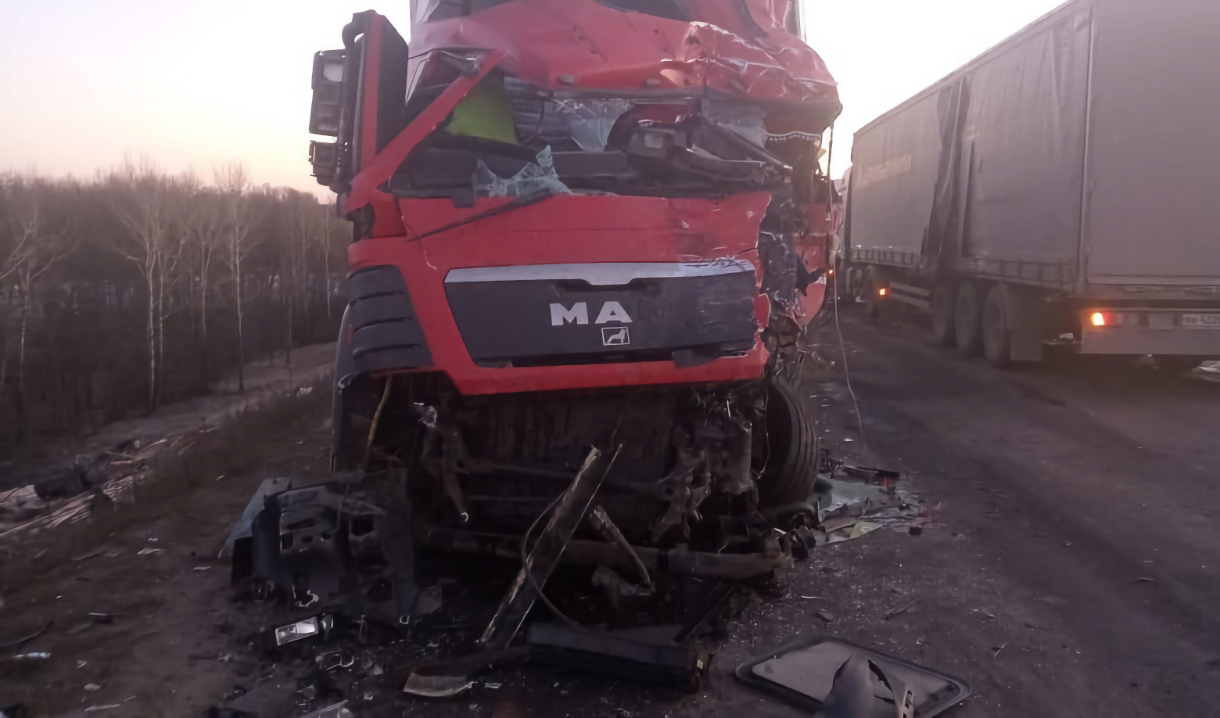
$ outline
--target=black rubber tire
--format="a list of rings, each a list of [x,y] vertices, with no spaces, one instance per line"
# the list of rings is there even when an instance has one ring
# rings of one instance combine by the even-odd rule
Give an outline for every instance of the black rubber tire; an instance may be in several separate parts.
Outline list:
[[[1009,324],[1007,307],[1003,288],[997,284],[989,292],[983,309],[982,322],[982,338],[984,354],[989,362],[997,368],[1005,369],[1011,367],[1011,332]]]
[[[956,344],[955,318],[955,294],[953,285],[941,283],[933,289],[930,302],[931,324],[931,337],[936,346],[951,347]]]
[[[813,492],[817,478],[819,442],[815,424],[809,415],[807,404],[801,392],[781,381],[773,379],[769,385],[766,423],[764,427],[770,452],[759,480],[760,505],[764,508],[806,502]]]
[[[959,351],[966,356],[978,356],[982,351],[982,330],[983,298],[978,285],[974,282],[967,281],[958,289],[954,312],[955,334]]]

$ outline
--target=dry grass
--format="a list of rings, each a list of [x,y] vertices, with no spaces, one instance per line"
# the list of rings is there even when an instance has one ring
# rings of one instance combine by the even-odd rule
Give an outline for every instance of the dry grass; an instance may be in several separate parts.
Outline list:
[[[65,525],[41,535],[28,537],[25,553],[0,562],[0,590],[32,580],[59,565],[98,546],[111,536],[135,524],[155,519],[174,503],[206,486],[215,486],[217,477],[240,475],[256,469],[265,457],[268,446],[313,428],[322,421],[329,407],[330,380],[328,375],[302,393],[279,397],[243,411],[214,431],[204,434],[179,451],[163,451],[153,459],[148,479],[133,485],[131,498],[76,524]]]

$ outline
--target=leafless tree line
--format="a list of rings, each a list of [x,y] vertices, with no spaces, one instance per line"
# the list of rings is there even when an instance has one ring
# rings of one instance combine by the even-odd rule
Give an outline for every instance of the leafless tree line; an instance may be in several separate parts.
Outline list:
[[[241,164],[223,166],[208,183],[193,175],[171,176],[146,165],[131,163],[86,182],[0,174],[0,455],[41,433],[101,424],[136,413],[152,413],[167,400],[203,393],[220,375],[237,370],[239,392],[245,390],[244,362],[257,355],[289,362],[293,346],[333,339],[341,313],[343,257],[351,229],[327,206],[301,191],[254,186]]]

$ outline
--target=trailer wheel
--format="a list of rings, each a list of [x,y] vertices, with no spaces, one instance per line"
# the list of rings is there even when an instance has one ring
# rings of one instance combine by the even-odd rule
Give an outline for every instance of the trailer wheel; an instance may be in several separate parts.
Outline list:
[[[955,320],[955,299],[952,285],[946,284],[938,284],[933,290],[930,306],[931,318],[931,337],[938,346],[951,347],[956,343]]]
[[[955,333],[958,347],[961,352],[968,356],[978,356],[982,350],[982,325],[983,301],[979,286],[974,282],[966,281],[959,289],[955,304],[954,315]]]
[[[985,355],[989,362],[998,368],[1008,368],[1011,364],[1011,331],[1003,286],[997,285],[989,291],[984,307],[982,322],[982,342]]]
[[[771,379],[767,392],[767,408],[765,423],[767,450],[759,482],[760,501],[763,506],[779,506],[807,501],[814,489],[817,477],[819,443],[815,424],[810,417],[800,393],[787,384],[777,379]]]

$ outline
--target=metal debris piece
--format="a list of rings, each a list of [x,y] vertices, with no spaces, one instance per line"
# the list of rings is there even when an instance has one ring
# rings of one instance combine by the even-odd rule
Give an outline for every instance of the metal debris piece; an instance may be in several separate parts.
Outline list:
[[[15,648],[19,648],[21,646],[46,632],[54,623],[48,620],[42,627],[31,633],[19,638],[0,643],[0,650]]]
[[[703,578],[728,578],[742,580],[764,576],[778,569],[790,568],[793,564],[792,556],[782,551],[778,543],[768,538],[764,552],[744,554],[697,552],[681,547],[666,551],[647,547],[631,546],[650,573],[656,573],[663,565],[669,574],[693,576]],[[416,525],[415,538],[419,544],[446,551],[483,554],[519,559],[520,538],[503,534],[484,533],[424,524]],[[617,568],[632,569],[635,561],[625,557],[617,547],[607,542],[573,539],[567,543],[560,557],[562,563],[603,565]]]
[[[889,715],[933,717],[966,699],[972,691],[963,680],[855,644],[829,637],[814,637],[799,640],[742,664],[736,669],[736,677],[747,685],[772,693],[797,706],[812,711],[818,718],[855,718],[859,716]]]
[[[316,616],[274,629],[274,634],[277,646],[320,635],[323,630],[319,620]]]
[[[291,687],[260,685],[229,701],[220,709],[213,709],[213,713],[222,718],[287,718],[295,703],[295,690]]]
[[[302,718],[352,718],[353,716],[350,710],[345,707],[347,700],[342,702],[314,711],[302,716]]]
[[[13,660],[24,661],[35,661],[50,660],[51,654],[47,652],[31,652],[33,653],[21,654],[13,656]]]
[[[540,534],[536,543],[479,642],[482,646],[493,649],[506,648],[520,629],[526,616],[558,563],[575,530],[583,520],[588,507],[607,472],[605,468],[597,465],[601,452],[593,447],[570,485],[553,510],[550,521]]]
[[[321,670],[327,671],[331,671],[343,668],[349,668],[355,664],[355,655],[346,655],[341,651],[329,651],[318,655],[315,660]]]
[[[486,669],[499,665],[526,663],[530,657],[528,647],[523,645],[510,648],[492,651],[484,651],[461,657],[437,661],[427,661],[412,666],[412,672],[424,676],[446,675],[451,676],[472,676]]]
[[[671,638],[680,630],[677,626],[661,626],[612,632],[599,632],[559,625],[534,623],[529,628],[526,639],[533,660],[564,668],[572,668],[607,674],[648,683],[661,684],[674,684],[693,689],[709,660],[698,649],[694,642],[674,643]]]
[[[641,600],[651,598],[655,592],[651,586],[642,586],[630,583],[624,579],[614,570],[605,566],[599,566],[592,575],[591,581],[594,586],[602,588],[609,602],[615,611],[620,612],[639,604]]]
[[[285,491],[291,488],[292,478],[271,478],[263,481],[245,508],[241,517],[231,531],[218,557],[225,557],[233,553],[234,546],[238,540],[251,538],[253,522],[258,515],[264,509],[266,498],[271,495]]]
[[[101,685],[93,683],[89,683],[84,686],[84,690],[91,692],[101,690]]]
[[[589,520],[594,529],[608,541],[615,545],[622,552],[624,559],[631,563],[640,579],[648,586],[652,586],[652,579],[646,566],[625,537],[611,519],[603,507],[599,505],[594,506],[589,516]]]
[[[684,643],[702,627],[729,597],[737,587],[735,583],[722,579],[711,588],[704,597],[700,605],[690,612],[686,622],[677,632],[672,639],[672,643],[679,644]]]
[[[474,681],[465,676],[424,676],[413,672],[409,677],[404,687],[404,692],[421,697],[438,698],[454,697],[463,693],[474,685]]]
[[[86,713],[90,713],[99,712],[121,707],[121,704],[108,704],[106,705],[97,705],[86,707],[83,712]]]
[[[137,552],[137,555],[140,556],[156,554],[164,552],[159,548],[146,547]]]
[[[887,621],[903,614],[904,614],[917,604],[912,602],[890,610],[883,617],[882,621]]]
[[[411,617],[420,617],[429,615],[440,609],[443,605],[443,591],[442,587],[438,585],[420,590],[416,599],[413,612]]]

